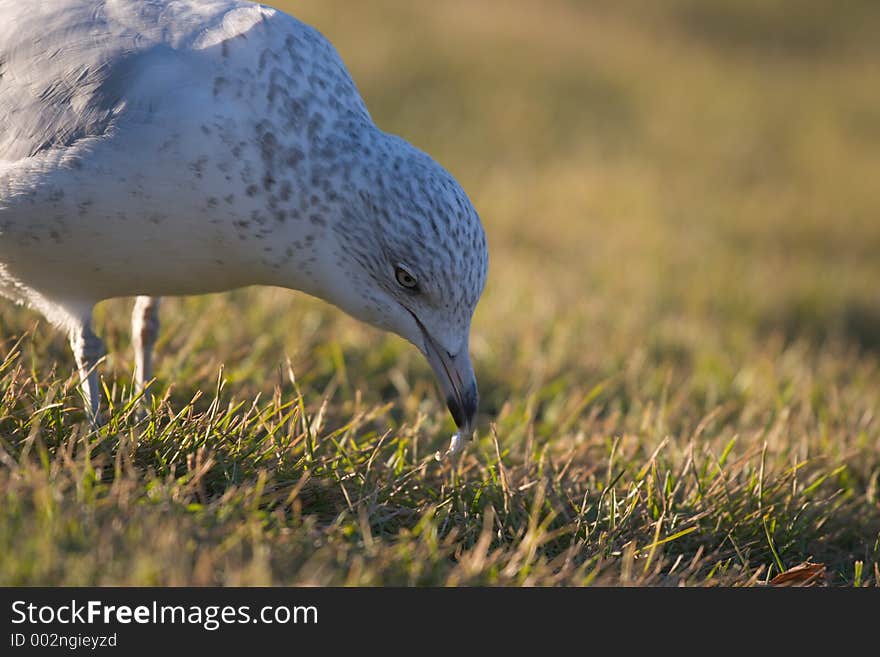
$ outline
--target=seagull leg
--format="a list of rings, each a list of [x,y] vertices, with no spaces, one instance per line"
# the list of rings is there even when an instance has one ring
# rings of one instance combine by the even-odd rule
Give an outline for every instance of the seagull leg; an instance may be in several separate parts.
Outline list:
[[[140,296],[136,299],[132,315],[132,339],[135,355],[135,387],[137,393],[144,392],[144,400],[149,403],[152,396],[151,391],[145,387],[152,377],[152,356],[153,348],[157,339],[160,325],[159,318],[160,297]]]
[[[103,343],[93,332],[91,326],[92,317],[91,310],[70,328],[69,339],[79,371],[82,389],[86,404],[87,413],[93,426],[100,424],[99,408],[100,394],[97,366],[104,353]]]

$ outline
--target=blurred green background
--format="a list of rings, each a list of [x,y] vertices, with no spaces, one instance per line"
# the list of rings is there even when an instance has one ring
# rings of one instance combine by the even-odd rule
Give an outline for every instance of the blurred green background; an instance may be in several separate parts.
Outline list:
[[[459,178],[480,212],[489,237],[491,261],[488,287],[477,313],[474,348],[478,362],[497,361],[496,375],[503,379],[504,362],[522,360],[579,378],[613,370],[636,354],[696,376],[711,404],[733,388],[761,387],[761,363],[795,342],[814,350],[829,349],[876,369],[880,339],[880,6],[871,0],[831,3],[814,0],[526,1],[321,2],[277,3],[323,31],[341,52],[380,127],[406,137],[435,156]]]
[[[566,358],[593,362],[642,347],[711,356],[737,371],[773,339],[837,340],[874,358],[880,345],[880,4],[869,0],[832,3],[810,0],[531,1],[277,2],[324,32],[341,52],[380,127],[406,137],[435,156],[460,179],[482,215],[490,241],[491,271],[485,299],[478,312],[476,349],[495,354],[522,353],[522,342],[556,329],[576,331],[579,348]]]

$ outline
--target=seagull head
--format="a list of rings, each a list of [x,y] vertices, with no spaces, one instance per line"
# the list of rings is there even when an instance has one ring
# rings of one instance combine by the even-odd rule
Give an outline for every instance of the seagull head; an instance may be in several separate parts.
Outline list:
[[[487,243],[481,222],[470,200],[455,179],[432,158],[398,137],[377,132],[370,141],[368,162],[352,172],[349,189],[337,220],[332,225],[334,235],[333,272],[328,275],[336,280],[324,297],[356,318],[404,337],[421,351],[433,369],[455,423],[466,439],[474,432],[478,401],[478,388],[469,352],[469,336],[472,316],[485,285],[488,263]]]

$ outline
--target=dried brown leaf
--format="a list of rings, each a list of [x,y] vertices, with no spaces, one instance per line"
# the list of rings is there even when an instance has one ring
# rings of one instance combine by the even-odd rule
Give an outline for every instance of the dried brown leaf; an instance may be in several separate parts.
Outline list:
[[[826,566],[822,563],[812,563],[807,561],[791,568],[773,578],[770,582],[770,585],[776,587],[785,587],[792,586],[801,587],[822,586],[826,586]]]

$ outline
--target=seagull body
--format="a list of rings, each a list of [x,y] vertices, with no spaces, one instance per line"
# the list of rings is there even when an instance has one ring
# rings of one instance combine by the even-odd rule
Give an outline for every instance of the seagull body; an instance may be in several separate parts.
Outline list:
[[[133,318],[137,386],[143,387],[150,377],[150,357],[158,326],[158,300],[160,296],[211,293],[249,285],[273,285],[299,290],[328,301],[361,320],[401,335],[419,348],[433,366],[457,425],[471,432],[478,398],[468,351],[470,320],[486,280],[487,242],[477,214],[458,182],[428,155],[375,126],[352,79],[332,45],[314,29],[277,10],[243,1],[40,0],[26,3],[0,0],[0,294],[36,309],[69,335],[90,410],[97,412],[98,392],[95,366],[103,348],[91,328],[92,308],[104,298],[137,296]]]

